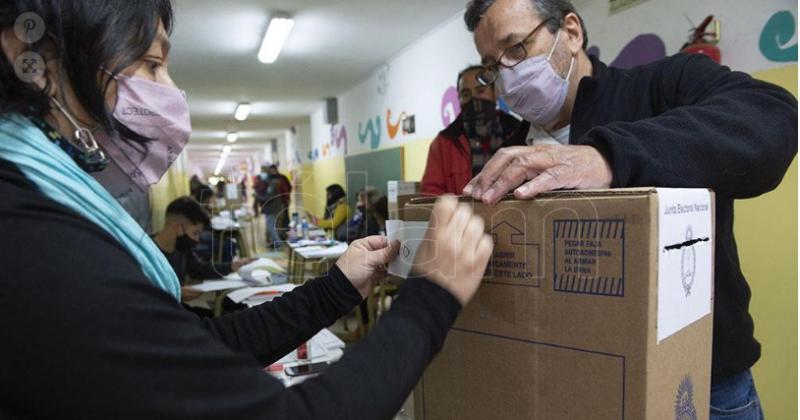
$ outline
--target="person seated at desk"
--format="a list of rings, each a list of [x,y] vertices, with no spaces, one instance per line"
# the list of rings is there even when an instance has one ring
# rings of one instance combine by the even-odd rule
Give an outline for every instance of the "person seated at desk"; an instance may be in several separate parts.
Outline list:
[[[344,190],[339,184],[332,184],[326,188],[326,206],[324,218],[320,219],[309,213],[309,218],[313,224],[319,228],[328,230],[334,232],[351,217],[352,212],[350,207],[347,203],[347,198]]]
[[[108,192],[89,174],[131,142],[141,158],[136,174],[149,172],[157,180],[168,167],[157,151],[174,140],[181,146],[172,151],[179,156],[191,133],[188,102],[168,74],[169,37],[174,22],[170,0],[17,0],[0,4],[0,208],[0,264],[3,268],[0,327],[3,333],[0,418],[117,419],[388,419],[396,413],[440,348],[459,311],[475,295],[494,246],[481,219],[451,197],[442,200],[434,210],[428,235],[418,250],[414,273],[393,305],[369,336],[346,351],[342,359],[319,376],[289,388],[263,371],[263,366],[273,363],[353,309],[385,274],[384,267],[398,254],[400,245],[375,236],[354,242],[326,276],[307,283],[269,303],[214,319],[202,319],[180,307],[180,280],[159,248]],[[41,16],[48,35],[31,45],[16,37],[14,23],[24,11]],[[14,67],[33,47],[49,64],[34,84],[18,78]],[[113,111],[139,97],[148,112],[132,113]]]
[[[335,239],[342,242],[352,243],[355,240],[370,236],[378,235],[381,229],[376,217],[373,206],[378,198],[379,192],[374,188],[368,187],[356,193],[357,201],[355,214],[345,223],[339,226],[336,232]]]
[[[243,266],[253,261],[252,259],[244,259],[231,262],[214,264],[200,259],[194,251],[195,246],[199,243],[201,234],[210,223],[209,216],[203,207],[191,197],[185,196],[177,199],[170,203],[167,208],[164,228],[153,236],[153,240],[164,255],[175,272],[182,287],[182,297],[186,301],[196,298],[199,294],[186,286],[187,278],[198,280],[218,279],[233,272],[237,271]]]

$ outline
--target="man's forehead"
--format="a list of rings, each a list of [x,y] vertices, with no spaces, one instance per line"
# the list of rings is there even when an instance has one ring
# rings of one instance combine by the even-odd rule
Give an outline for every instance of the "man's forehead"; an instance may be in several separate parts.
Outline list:
[[[521,40],[536,25],[541,21],[533,5],[531,0],[498,0],[491,5],[483,15],[476,28],[475,34],[476,44],[480,42],[484,44],[484,48],[506,48]],[[482,57],[484,62],[491,61],[492,57]]]

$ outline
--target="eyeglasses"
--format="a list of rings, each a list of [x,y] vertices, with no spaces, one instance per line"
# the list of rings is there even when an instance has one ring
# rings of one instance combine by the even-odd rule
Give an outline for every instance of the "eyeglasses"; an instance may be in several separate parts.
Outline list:
[[[508,68],[513,68],[528,57],[528,51],[525,45],[542,27],[554,18],[550,18],[543,21],[539,24],[521,41],[505,50],[501,55],[497,63],[484,66],[482,71],[476,77],[477,81],[482,85],[487,86],[492,84],[498,79],[499,73],[499,65]]]

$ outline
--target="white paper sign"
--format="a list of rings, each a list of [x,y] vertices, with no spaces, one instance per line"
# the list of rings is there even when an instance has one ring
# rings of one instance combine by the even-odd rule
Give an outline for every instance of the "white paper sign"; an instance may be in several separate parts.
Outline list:
[[[659,204],[658,295],[657,343],[661,341],[710,313],[712,309],[713,252],[714,246],[711,198],[710,191],[703,189],[657,189]]]
[[[418,248],[424,237],[427,231],[428,222],[415,222],[395,220],[386,220],[387,237],[390,242],[395,240],[400,241],[401,245],[400,253],[396,259],[389,264],[388,270],[389,274],[404,278],[408,278]]]

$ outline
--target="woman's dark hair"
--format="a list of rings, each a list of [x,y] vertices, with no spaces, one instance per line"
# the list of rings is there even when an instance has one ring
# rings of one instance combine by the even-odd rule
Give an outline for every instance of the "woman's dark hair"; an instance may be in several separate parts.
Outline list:
[[[330,206],[334,204],[342,198],[346,196],[345,189],[344,191],[343,187],[337,184],[332,184],[326,188],[326,192],[331,196],[327,201],[326,206]]]
[[[137,142],[144,142],[150,140],[137,134],[114,118],[111,110],[106,104],[106,92],[113,78],[101,77],[101,67],[115,76],[145,55],[156,38],[160,22],[170,34],[174,20],[171,0],[5,0],[0,3],[0,31],[13,30],[17,18],[23,13],[35,13],[43,20],[46,32],[42,39],[28,45],[28,50],[59,61],[58,76],[61,81],[68,80],[74,91],[78,101],[88,114],[111,134]],[[13,65],[4,54],[0,54],[0,118],[10,113],[19,113],[42,118],[51,112],[49,97],[45,92],[50,92],[52,87],[49,81],[44,91],[32,84],[26,83],[16,76]],[[64,104],[69,110],[70,104]]]

